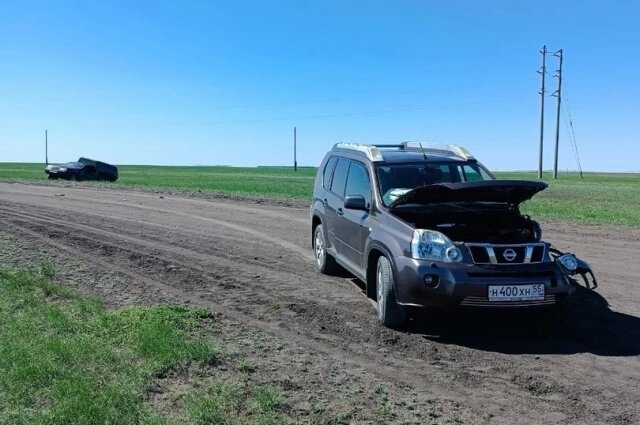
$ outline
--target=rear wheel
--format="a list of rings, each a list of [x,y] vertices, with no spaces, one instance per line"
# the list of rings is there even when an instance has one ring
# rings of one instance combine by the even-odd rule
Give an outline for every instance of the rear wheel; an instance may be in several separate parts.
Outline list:
[[[336,273],[338,269],[338,265],[335,260],[327,251],[327,247],[322,224],[318,224],[314,231],[313,245],[317,268],[321,273],[330,275]]]
[[[406,316],[404,308],[397,301],[396,291],[393,274],[392,266],[390,262],[384,255],[378,259],[376,275],[376,285],[378,312],[378,318],[380,323],[387,327],[396,329],[402,327],[406,320]]]

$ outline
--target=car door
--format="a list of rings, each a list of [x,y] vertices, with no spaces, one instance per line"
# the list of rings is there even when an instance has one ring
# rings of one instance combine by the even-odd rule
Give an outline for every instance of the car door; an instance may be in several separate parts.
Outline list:
[[[344,193],[346,181],[350,163],[349,159],[343,158],[339,158],[331,180],[331,189],[325,192],[325,199],[322,200],[325,206],[325,218],[328,242],[330,246],[338,257],[344,256],[343,241],[340,234],[339,227],[341,223],[341,218],[339,214],[342,214],[344,210]]]
[[[366,240],[369,234],[369,211],[346,209],[343,202],[342,215],[339,214],[340,220],[340,224],[338,227],[343,244],[343,255],[346,260],[359,270],[363,270],[364,260],[364,251]],[[345,196],[363,196],[365,200],[366,205],[371,206],[371,180],[369,174],[365,165],[359,161],[351,160],[346,182],[345,191]]]

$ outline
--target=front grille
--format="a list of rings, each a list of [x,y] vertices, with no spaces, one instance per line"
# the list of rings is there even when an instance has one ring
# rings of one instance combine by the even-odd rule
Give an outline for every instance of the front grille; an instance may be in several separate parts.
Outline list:
[[[469,247],[474,263],[479,264],[490,264],[490,259],[487,251],[485,247],[479,245],[473,246],[475,245],[470,245]]]
[[[494,265],[499,264],[509,265],[516,264],[522,264],[539,263],[543,261],[546,247],[545,243],[508,245],[500,244],[467,244],[473,260],[474,264],[490,264]]]
[[[522,307],[539,306],[552,305],[556,303],[556,295],[546,295],[544,300],[522,301],[489,301],[487,297],[468,296],[463,299],[460,304],[461,306],[478,307]]]

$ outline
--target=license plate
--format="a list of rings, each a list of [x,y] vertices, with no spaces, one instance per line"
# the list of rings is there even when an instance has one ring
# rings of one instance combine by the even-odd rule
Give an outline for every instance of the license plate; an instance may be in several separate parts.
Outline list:
[[[529,284],[527,285],[488,285],[488,297],[489,301],[536,301],[545,299],[545,284]]]

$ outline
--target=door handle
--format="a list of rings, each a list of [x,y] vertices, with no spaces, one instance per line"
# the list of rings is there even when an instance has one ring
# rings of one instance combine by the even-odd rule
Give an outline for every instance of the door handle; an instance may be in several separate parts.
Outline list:
[[[342,208],[338,208],[337,212],[340,216],[344,215],[344,212]]]
[[[324,206],[327,206],[328,204],[328,200],[326,197],[322,202]]]

